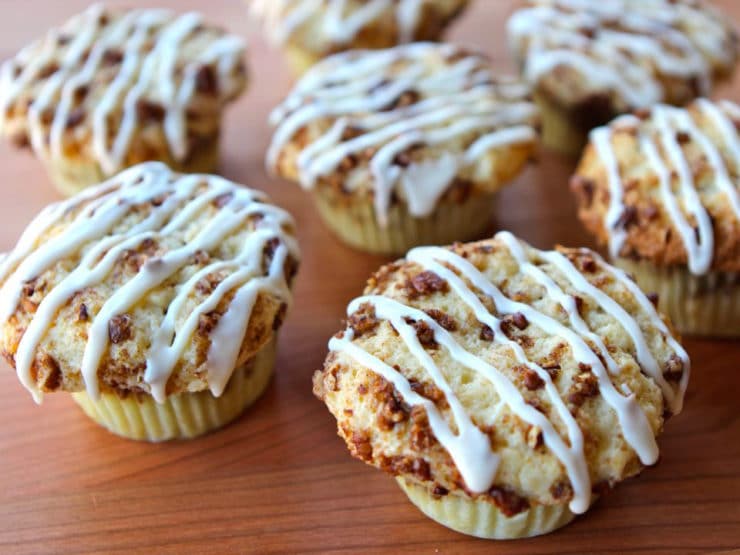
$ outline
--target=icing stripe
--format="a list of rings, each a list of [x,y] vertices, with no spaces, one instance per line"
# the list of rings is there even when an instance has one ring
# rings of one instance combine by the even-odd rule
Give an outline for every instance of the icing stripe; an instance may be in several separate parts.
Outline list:
[[[408,404],[425,406],[434,415],[429,419],[432,431],[454,460],[468,488],[477,493],[485,493],[494,483],[498,461],[478,435],[470,432],[470,416],[460,412],[459,401],[430,356],[419,342],[414,329],[407,319],[422,321],[433,330],[435,340],[458,363],[481,374],[494,386],[502,402],[523,421],[542,430],[544,443],[564,465],[573,488],[570,510],[580,514],[589,508],[591,500],[591,484],[580,427],[566,405],[548,372],[528,358],[523,348],[504,333],[500,316],[520,313],[531,323],[553,337],[561,337],[569,346],[576,364],[587,364],[598,380],[599,391],[607,404],[615,412],[625,439],[644,464],[654,464],[659,456],[655,436],[645,413],[627,386],[617,388],[611,377],[621,373],[621,367],[613,358],[604,342],[580,316],[575,298],[569,295],[530,258],[530,254],[554,268],[578,292],[591,299],[606,313],[610,314],[631,337],[640,367],[660,386],[672,411],[680,411],[690,368],[687,354],[671,336],[649,300],[624,274],[610,267],[597,255],[593,255],[603,269],[626,287],[661,336],[684,362],[686,371],[676,392],[666,383],[648,344],[641,325],[607,294],[590,284],[562,253],[542,252],[523,245],[509,233],[502,232],[495,237],[508,251],[522,272],[543,286],[548,296],[567,312],[569,327],[532,306],[510,299],[472,264],[450,250],[436,247],[421,247],[409,251],[407,260],[437,274],[472,312],[477,320],[493,329],[493,340],[511,350],[518,362],[535,372],[543,382],[548,401],[567,432],[567,443],[546,416],[526,403],[518,388],[497,368],[463,348],[454,337],[425,312],[383,296],[363,296],[351,302],[346,313],[351,315],[367,304],[372,305],[377,318],[389,321],[399,334],[408,349],[444,394],[452,409],[454,419],[461,433],[451,437],[449,427],[431,402],[412,393],[404,376],[354,343],[351,328],[329,342],[330,350],[343,353],[390,381]],[[481,297],[491,300],[499,318],[486,308]]]
[[[401,43],[408,43],[413,41],[418,31],[421,20],[422,9],[429,0],[369,0],[357,5],[347,0],[254,0],[251,4],[252,13],[263,20],[270,38],[275,44],[281,44],[291,39],[291,37],[311,24],[318,25],[319,40],[334,44],[344,45],[349,44],[366,28],[376,22],[387,13],[393,11],[399,32],[397,40]]]
[[[703,275],[711,270],[714,257],[715,239],[711,216],[702,199],[715,188],[724,194],[736,219],[740,220],[740,195],[737,182],[740,170],[740,144],[735,127],[728,115],[730,103],[714,104],[706,99],[699,99],[687,110],[664,105],[653,106],[650,117],[643,122],[632,116],[623,116],[608,126],[596,129],[591,134],[592,143],[607,172],[610,198],[605,224],[609,237],[610,255],[618,258],[627,239],[627,233],[621,220],[626,207],[624,203],[624,187],[614,146],[614,136],[625,123],[636,134],[640,152],[657,176],[662,205],[680,236],[687,254],[689,271],[696,275]],[[702,152],[702,159],[712,173],[711,179],[702,179],[701,188],[694,178],[694,172],[687,154],[693,144]],[[724,151],[715,143],[720,138],[724,147]]]
[[[663,84],[667,77],[686,79],[696,83],[700,94],[707,94],[711,87],[714,65],[732,66],[737,55],[736,49],[727,47],[734,32],[718,13],[704,3],[693,5],[662,0],[612,0],[600,3],[577,0],[532,0],[527,7],[516,11],[508,21],[507,29],[510,47],[523,66],[523,72],[530,82],[536,83],[564,67],[576,73],[584,95],[605,92],[615,92],[617,109],[621,111],[649,106],[667,99]]]
[[[184,160],[188,153],[188,136],[185,122],[186,112],[195,94],[199,68],[207,64],[215,68],[219,103],[224,103],[240,90],[241,84],[234,74],[242,59],[245,46],[241,39],[231,35],[208,40],[193,60],[180,67],[183,46],[203,24],[203,17],[193,12],[177,16],[166,10],[130,10],[115,18],[105,27],[100,22],[108,14],[102,5],[96,4],[45,38],[43,47],[29,62],[25,62],[26,50],[5,63],[0,71],[0,129],[7,129],[6,113],[22,94],[37,83],[42,69],[56,62],[58,45],[56,37],[68,28],[78,30],[56,72],[44,81],[28,111],[28,129],[32,146],[39,157],[46,160],[57,160],[64,157],[68,123],[76,108],[79,91],[93,88],[96,98],[89,117],[93,151],[104,172],[111,175],[123,167],[135,133],[140,124],[139,105],[141,100],[151,101],[164,108],[163,128],[171,154],[177,160]],[[107,58],[112,51],[121,54],[116,72],[106,85],[100,78],[101,72],[109,71]],[[14,74],[17,62],[23,67],[19,75]],[[51,110],[53,116],[47,129],[45,122]]]
[[[7,277],[0,292],[0,317],[7,321],[16,310],[24,285],[61,261],[97,241],[85,254],[76,268],[46,293],[20,341],[15,358],[19,380],[40,400],[41,396],[31,375],[36,350],[54,322],[57,314],[79,291],[103,283],[124,253],[150,239],[160,242],[183,232],[206,207],[225,195],[230,197],[199,232],[185,244],[147,261],[140,271],[108,297],[92,320],[80,368],[88,394],[95,398],[99,393],[97,372],[102,358],[108,348],[110,322],[142,301],[152,289],[171,278],[199,252],[212,250],[244,225],[251,216],[260,215],[259,224],[244,242],[234,259],[214,262],[204,267],[178,288],[160,327],[151,340],[144,378],[158,402],[165,399],[167,382],[197,326],[200,315],[214,310],[227,295],[233,293],[233,297],[212,333],[206,362],[208,383],[213,395],[220,396],[237,363],[241,342],[234,339],[244,336],[254,302],[260,293],[269,292],[289,304],[291,297],[284,273],[284,263],[289,255],[298,258],[297,242],[286,230],[294,226],[287,212],[269,204],[261,193],[236,186],[222,178],[200,175],[179,176],[160,163],[150,163],[134,167],[99,187],[45,210],[37,219],[40,231],[27,232],[3,265],[2,271]],[[217,287],[177,325],[178,320],[197,283],[206,276],[225,274]],[[124,230],[111,234],[135,206],[165,196],[161,203],[152,206],[150,213],[144,220]],[[43,232],[60,223],[69,211],[89,202],[63,232],[41,245],[37,244]],[[266,246],[274,239],[279,240],[267,275],[262,276],[262,259]]]
[[[365,156],[369,158],[369,177],[364,167],[355,168],[360,182],[371,181],[377,218],[380,225],[385,225],[393,192],[402,192],[412,216],[425,217],[432,213],[439,199],[460,173],[474,167],[491,151],[517,144],[531,144],[537,137],[532,125],[536,118],[536,108],[528,99],[528,87],[511,80],[495,78],[483,57],[466,53],[449,45],[415,44],[379,51],[354,51],[330,57],[308,72],[285,101],[272,112],[269,120],[276,129],[267,156],[268,171],[278,171],[282,156],[291,141],[302,130],[326,121],[328,127],[304,145],[297,158],[298,180],[305,189],[312,189],[322,179],[338,171],[344,161]],[[399,164],[398,156],[416,145],[434,150],[433,158],[420,163]],[[405,94],[412,95],[413,102],[395,104]],[[347,177],[343,186],[352,188],[353,178]],[[446,147],[442,156],[436,147]]]

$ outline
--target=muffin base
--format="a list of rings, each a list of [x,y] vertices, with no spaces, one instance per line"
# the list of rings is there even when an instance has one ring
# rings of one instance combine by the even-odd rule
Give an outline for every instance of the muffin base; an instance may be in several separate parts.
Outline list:
[[[548,506],[539,505],[512,517],[507,517],[491,503],[464,498],[453,494],[435,498],[422,486],[409,482],[402,477],[397,477],[396,481],[412,502],[418,508],[428,517],[440,524],[461,533],[485,539],[513,539],[531,537],[549,533],[570,523],[576,516],[566,505]]]
[[[396,203],[388,209],[388,226],[383,227],[379,225],[372,199],[345,195],[328,189],[314,191],[314,198],[319,212],[328,228],[342,241],[352,247],[369,253],[390,255],[403,254],[411,248],[421,245],[444,245],[459,241],[467,241],[477,239],[483,236],[491,223],[495,194],[489,193],[472,194],[462,202],[442,200],[430,216],[417,218],[408,213],[405,203]]]
[[[178,439],[191,439],[221,428],[235,419],[264,392],[272,376],[276,353],[276,340],[272,340],[244,365],[235,371],[221,396],[216,399],[209,390],[193,393],[186,393],[170,396],[161,404],[149,395],[131,395],[123,399],[111,393],[102,393],[99,400],[93,400],[84,392],[72,393],[74,400],[90,418],[116,435],[130,439],[157,442]]]
[[[740,273],[712,272],[702,276],[694,276],[684,267],[658,267],[647,261],[635,261],[619,257],[615,262],[617,266],[634,276],[637,283],[644,291],[659,294],[659,308],[669,316],[675,328],[683,334],[701,336],[726,337],[740,337]]]
[[[50,178],[57,190],[66,196],[73,196],[85,188],[102,182],[112,176],[105,174],[97,162],[91,159],[61,159],[45,165]],[[183,173],[215,173],[219,163],[219,140],[215,139],[197,149],[188,160],[180,162],[170,159],[161,159],[175,171]],[[148,160],[140,160],[144,162]]]
[[[598,101],[594,100],[570,107],[564,106],[552,101],[547,95],[540,91],[536,91],[533,95],[534,100],[538,107],[540,114],[542,126],[542,142],[549,149],[571,157],[576,157],[581,154],[588,141],[590,131],[594,128],[607,123],[613,119],[617,114],[601,105]]]
[[[300,48],[296,46],[286,45],[284,51],[285,58],[291,72],[296,78],[301,76],[322,59],[321,56]]]

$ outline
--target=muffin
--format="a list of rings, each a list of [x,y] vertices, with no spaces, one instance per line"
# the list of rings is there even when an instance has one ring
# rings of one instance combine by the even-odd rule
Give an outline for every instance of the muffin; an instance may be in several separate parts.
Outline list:
[[[714,102],[700,98],[684,109],[663,105],[618,118],[611,125],[595,129],[571,184],[578,200],[580,219],[601,244],[608,245],[613,262],[633,274],[642,288],[658,294],[662,310],[669,314],[678,329],[687,335],[740,336],[740,144],[737,131],[740,124],[740,106],[728,101]]]
[[[0,351],[38,403],[45,392],[68,391],[91,418],[114,433],[132,439],[156,441],[194,437],[221,427],[238,416],[267,387],[273,368],[277,334],[291,300],[290,287],[299,259],[292,218],[261,194],[215,176],[175,174],[162,163],[152,162],[132,167],[108,181],[43,210],[0,264]]]
[[[577,157],[585,143],[589,129],[605,124],[618,115],[661,103],[681,106],[700,96],[709,94],[715,82],[729,78],[734,70],[738,55],[738,36],[731,22],[703,0],[601,0],[597,2],[585,2],[581,0],[529,0],[526,6],[514,13],[508,24],[509,46],[525,78],[533,86],[535,98],[542,112],[544,143],[551,148]]]
[[[239,38],[207,23],[196,12],[180,15],[164,10],[133,10],[112,12],[98,3],[20,51],[0,67],[0,132],[17,145],[31,147],[44,164],[52,180],[63,194],[72,195],[87,186],[98,183],[125,168],[146,161],[163,161],[174,169],[186,172],[211,172],[217,168],[221,114],[226,105],[237,98],[245,87],[244,42]]]
[[[337,419],[338,431],[354,457],[392,474],[411,500],[428,516],[453,530],[485,538],[518,538],[548,533],[568,523],[616,484],[658,461],[656,438],[668,417],[681,411],[691,362],[649,300],[627,276],[587,249],[536,250],[504,231],[492,239],[449,247],[419,247],[376,273],[368,282],[364,295],[349,303],[347,328],[333,337],[324,367],[314,375],[314,391]]]
[[[352,49],[379,49],[416,41],[434,41],[440,39],[448,25],[461,14],[469,0],[331,0],[320,2],[309,0],[251,0],[251,11],[264,25],[269,38],[274,44],[283,48],[290,65],[297,74],[301,74],[321,59],[335,53]]]
[[[536,108],[529,100],[528,87],[515,79],[494,76],[485,57],[448,44],[416,43],[379,51],[353,51],[332,56],[317,65],[301,79],[285,101],[272,112],[270,120],[276,130],[267,157],[268,170],[309,189],[326,224],[344,242],[359,249],[377,253],[401,253],[418,244],[437,244],[479,238],[490,224],[493,195],[516,176],[530,159],[536,147]]]

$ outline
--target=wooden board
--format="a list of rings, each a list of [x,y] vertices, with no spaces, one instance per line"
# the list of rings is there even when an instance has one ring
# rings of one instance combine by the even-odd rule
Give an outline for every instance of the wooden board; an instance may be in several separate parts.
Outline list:
[[[294,186],[267,180],[262,157],[270,139],[265,115],[289,89],[290,79],[278,56],[267,47],[247,21],[243,6],[238,0],[160,0],[155,4],[200,9],[235,31],[251,35],[252,90],[227,114],[222,171],[227,177],[265,190],[296,215],[305,258],[296,288],[297,303],[282,332],[276,377],[262,399],[242,418],[223,431],[195,441],[153,446],[118,439],[89,421],[66,394],[52,395],[38,408],[4,363],[0,371],[0,553],[156,552],[161,553],[431,552],[450,553],[614,553],[631,552],[670,553],[723,551],[740,547],[740,346],[739,342],[686,341],[695,366],[684,413],[671,421],[661,440],[662,460],[657,467],[624,484],[571,526],[544,538],[495,544],[461,536],[429,521],[410,504],[391,478],[352,459],[335,433],[335,421],[311,393],[311,375],[323,362],[328,338],[339,329],[347,302],[360,292],[368,275],[385,260],[345,249],[326,232],[303,193]],[[591,244],[576,220],[566,181],[573,163],[543,152],[540,163],[502,194],[496,223],[542,247]],[[4,144],[0,148],[0,171],[3,199],[0,203],[0,249],[10,248],[25,225],[40,208],[57,198],[37,160]],[[3,58],[86,5],[86,0],[3,0],[0,21],[0,54]],[[512,3],[507,0],[479,0],[453,32],[454,39],[488,51],[499,69],[510,69],[504,45],[504,21]],[[717,3],[740,20],[740,3],[727,0]],[[740,80],[721,93],[740,100]],[[145,1],[125,0],[124,5],[147,5]]]

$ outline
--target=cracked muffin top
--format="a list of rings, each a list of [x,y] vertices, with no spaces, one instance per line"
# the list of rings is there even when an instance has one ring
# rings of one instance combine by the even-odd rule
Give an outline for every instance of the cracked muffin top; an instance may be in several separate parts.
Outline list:
[[[435,40],[440,36],[448,24],[458,16],[468,4],[468,0],[325,0],[251,0],[251,12],[263,21],[270,39],[276,44],[294,43],[321,56],[331,54],[347,48],[379,48],[422,40]]]
[[[738,136],[740,121],[740,107],[733,102],[699,99],[684,109],[661,105],[618,118],[610,125],[594,130],[571,185],[578,199],[580,218],[601,243],[608,245],[612,255],[649,260],[657,265],[687,267],[693,274],[702,275],[711,271],[740,272],[740,142]]]
[[[510,46],[527,80],[562,107],[583,107],[595,112],[614,115],[661,102],[679,105],[710,92],[714,80],[728,77],[734,69],[738,55],[738,36],[732,24],[709,4],[700,0],[529,0],[507,23]]]
[[[536,141],[537,112],[529,97],[529,88],[517,79],[494,76],[488,58],[449,44],[417,43],[379,51],[353,51],[333,56],[316,65],[300,80],[284,102],[273,111],[270,118],[275,130],[267,158],[268,167],[279,175],[298,182],[305,188],[334,187],[348,194],[373,195],[378,222],[385,223],[390,204],[399,199],[404,200],[412,216],[423,217],[431,214],[440,199],[455,189],[495,191],[518,173],[534,152]]]
[[[193,154],[201,139],[217,137],[223,106],[243,92],[246,82],[244,59],[245,46],[242,39],[204,22],[202,16],[193,12],[180,15],[161,9],[110,11],[100,4],[95,4],[25,48],[0,68],[0,132],[22,146],[30,144],[37,156],[45,160],[85,158],[95,160],[108,176],[128,166],[148,159],[184,161]]]
[[[680,412],[691,366],[687,355],[651,302],[626,275],[587,249],[536,250],[504,231],[491,240],[445,247],[422,247],[410,251],[406,258],[382,268],[369,281],[364,295],[348,305],[348,327],[331,340],[324,368],[314,375],[314,391],[338,420],[338,432],[356,458],[427,488],[434,495],[465,495],[493,503],[510,517],[535,505],[569,504],[572,512],[582,513],[590,506],[592,491],[597,494],[658,460],[656,438],[668,416]]]
[[[14,249],[0,262],[0,350],[38,401],[42,392],[86,390],[95,399],[101,390],[118,394],[147,393],[159,401],[175,393],[208,390],[219,397],[235,368],[242,365],[273,338],[291,301],[290,286],[299,258],[292,218],[259,192],[244,188],[216,176],[175,174],[163,164],[154,162],[133,167],[117,176],[66,201],[49,206],[31,222]]]

